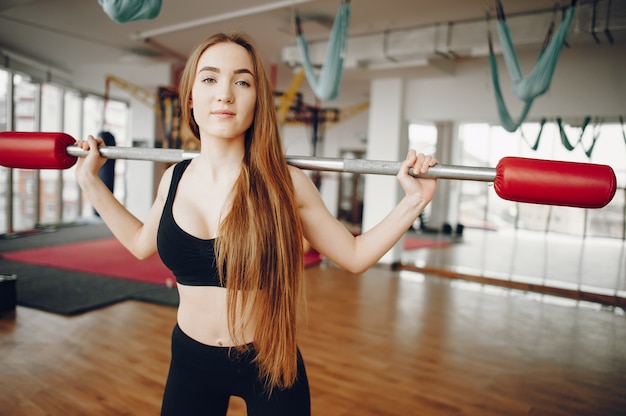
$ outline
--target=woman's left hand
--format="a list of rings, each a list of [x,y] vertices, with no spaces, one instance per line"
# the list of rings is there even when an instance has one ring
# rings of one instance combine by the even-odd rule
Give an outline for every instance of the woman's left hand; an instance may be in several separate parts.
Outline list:
[[[412,167],[414,174],[422,173],[426,173],[430,167],[434,166],[439,162],[431,155],[425,155],[421,153],[417,154],[414,150],[409,150],[406,158],[402,163],[402,165],[397,175],[399,181],[407,196],[412,195],[421,195],[421,199],[427,202],[431,201],[434,195],[436,188],[436,179],[424,178],[416,178],[408,174]]]

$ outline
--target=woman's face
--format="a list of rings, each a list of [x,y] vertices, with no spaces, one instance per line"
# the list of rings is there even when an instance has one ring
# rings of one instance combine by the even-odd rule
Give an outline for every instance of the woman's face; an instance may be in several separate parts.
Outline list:
[[[201,137],[211,137],[224,139],[243,138],[247,130],[253,121],[256,102],[256,87],[252,61],[247,50],[238,44],[230,42],[223,42],[209,47],[201,56],[198,63],[191,95],[191,105],[196,123],[198,124]]]

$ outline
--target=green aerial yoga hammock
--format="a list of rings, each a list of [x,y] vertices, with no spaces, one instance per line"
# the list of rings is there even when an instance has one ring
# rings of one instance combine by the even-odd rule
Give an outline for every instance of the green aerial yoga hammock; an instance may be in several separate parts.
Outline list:
[[[306,76],[308,83],[313,90],[317,98],[324,100],[332,100],[337,98],[342,77],[344,53],[348,34],[350,15],[350,0],[342,0],[336,17],[333,24],[324,63],[318,77],[312,64],[309,55],[307,42],[302,33],[300,22],[300,18],[296,15],[296,22],[297,42]]]
[[[572,21],[575,9],[575,0],[571,4],[565,11],[564,18],[555,34],[547,43],[540,53],[535,67],[525,79],[522,75],[517,56],[505,18],[500,1],[497,1],[498,16],[497,27],[501,45],[503,57],[512,81],[512,89],[515,96],[524,102],[524,107],[518,120],[514,122],[507,109],[500,88],[497,64],[490,32],[488,33],[489,45],[489,60],[499,117],[504,128],[510,132],[516,131],[528,114],[534,99],[543,94],[548,90],[560,52],[566,40],[566,36]]]
[[[542,118],[540,122],[540,129],[537,135],[537,137],[534,144],[531,145],[527,138],[526,137],[522,129],[520,129],[520,132],[522,137],[532,150],[535,151],[538,149],[545,124],[546,124],[547,120],[546,118]]]
[[[564,148],[569,151],[573,151],[579,144],[583,149],[588,158],[590,158],[592,154],[600,134],[600,130],[598,129],[593,133],[593,137],[591,145],[585,149],[582,140],[585,131],[591,121],[591,117],[587,116],[583,121],[578,139],[575,143],[569,140],[566,134],[562,118],[558,117],[556,119],[556,123],[558,127],[561,141]],[[540,140],[545,125],[548,119],[543,118],[540,123],[540,129],[534,144],[531,144],[526,137],[522,129],[520,129],[521,136],[528,145],[535,151],[539,148]],[[625,142],[626,144],[626,132],[623,132]],[[599,124],[599,120],[596,124],[596,128]]]
[[[132,21],[153,19],[159,14],[161,7],[162,0],[98,0],[98,2],[109,17],[111,19],[118,23],[124,23]]]
[[[590,158],[599,137],[600,131],[599,129],[594,133],[591,145],[585,150],[582,140],[583,135],[587,127],[591,120],[591,116],[588,116],[584,119],[580,134],[576,143],[572,144],[569,140],[565,132],[562,120],[560,117],[556,119],[559,130],[561,141],[563,145],[568,151],[572,151],[580,144],[588,158]]]

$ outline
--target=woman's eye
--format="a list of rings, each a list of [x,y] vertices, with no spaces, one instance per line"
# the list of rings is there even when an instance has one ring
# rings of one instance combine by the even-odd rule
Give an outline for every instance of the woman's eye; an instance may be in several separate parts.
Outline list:
[[[210,77],[209,77],[202,79],[202,82],[205,83],[214,83],[216,82],[214,78]]]
[[[240,80],[236,82],[236,85],[245,86],[243,87],[248,87],[250,86],[250,82],[249,84],[248,82],[243,80]]]

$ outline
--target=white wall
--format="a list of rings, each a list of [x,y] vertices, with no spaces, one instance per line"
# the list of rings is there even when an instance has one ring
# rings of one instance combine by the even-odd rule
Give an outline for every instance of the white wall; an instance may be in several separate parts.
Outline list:
[[[171,69],[169,64],[148,61],[132,64],[125,64],[105,65],[99,64],[87,65],[77,68],[74,80],[76,87],[99,94],[105,94],[105,80],[108,75],[113,75],[133,84],[156,92],[158,87],[171,85]],[[126,196],[124,204],[131,213],[140,219],[145,219],[154,199],[155,163],[140,161],[127,161],[125,173]],[[154,147],[156,132],[156,115],[153,108],[140,101],[119,87],[112,85],[110,91],[110,96],[129,102],[130,118],[128,135],[131,141],[127,146],[142,144],[147,147]]]
[[[113,63],[109,64],[96,63],[88,64],[74,68],[73,84],[78,88],[88,91],[103,94],[105,90],[105,80],[108,75],[116,76],[124,80],[147,89],[152,89],[156,92],[157,87],[171,85],[172,79],[172,72],[170,63],[157,63],[151,60],[140,60],[135,62],[126,64]],[[126,97],[127,95],[123,90],[117,87],[113,86],[111,90],[111,95],[117,97]]]
[[[361,139],[367,136],[368,111],[367,109],[337,123],[327,124],[323,136],[323,143],[318,146],[320,152],[319,157],[335,158],[340,156],[340,151],[345,149],[352,150],[366,150],[366,143]],[[296,124],[286,124],[281,131],[287,155],[292,156],[311,156],[313,152],[312,147],[312,128]],[[337,212],[340,173],[324,172],[322,176],[322,184],[320,192],[329,211],[336,216]],[[332,108],[332,103],[327,103],[322,108]]]
[[[339,157],[341,150],[366,150],[366,143],[360,139],[367,136],[368,111],[366,110],[351,118],[336,124],[332,124],[327,127],[323,147],[323,157]],[[322,174],[322,184],[320,192],[329,210],[333,215],[337,216],[339,194],[340,174],[338,173],[327,172]]]
[[[558,116],[581,118],[589,115],[611,117],[626,114],[626,45],[582,45],[578,44],[571,48],[564,48],[559,58],[551,85],[546,94],[537,98],[534,102],[527,120],[538,120],[543,117],[554,118]],[[404,116],[411,121],[475,121],[499,124],[493,90],[493,85],[487,58],[457,63],[454,76],[411,80],[407,84],[408,90]],[[515,120],[521,111],[521,102],[509,92],[510,79],[503,61],[498,59],[501,88],[511,115]],[[525,52],[519,56],[523,74],[527,75],[533,69],[537,56],[536,52]]]

